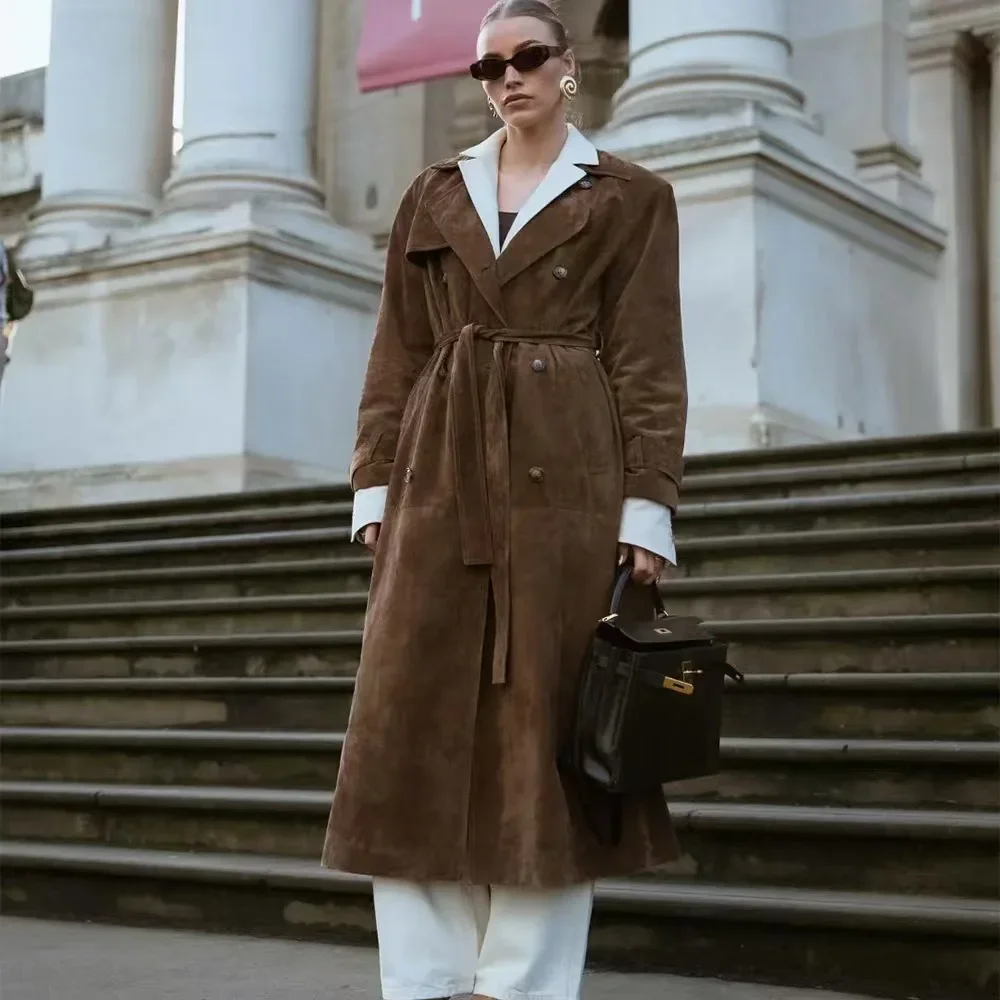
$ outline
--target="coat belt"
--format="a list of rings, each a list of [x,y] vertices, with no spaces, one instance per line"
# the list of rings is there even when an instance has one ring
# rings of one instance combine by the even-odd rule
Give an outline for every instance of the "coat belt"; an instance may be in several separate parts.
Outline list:
[[[492,683],[506,683],[510,624],[510,468],[507,402],[507,366],[512,346],[520,342],[595,350],[596,344],[591,334],[568,335],[565,331],[521,330],[467,324],[458,332],[439,343],[439,348],[454,344],[449,385],[449,413],[451,458],[454,471],[462,557],[465,566],[489,566],[495,613],[494,647],[492,653]],[[478,388],[475,341],[479,339],[493,342],[493,361],[482,406]]]

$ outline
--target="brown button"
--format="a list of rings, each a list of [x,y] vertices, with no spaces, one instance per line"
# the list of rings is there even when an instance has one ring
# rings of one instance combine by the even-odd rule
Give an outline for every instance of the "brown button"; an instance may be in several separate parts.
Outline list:
[[[406,467],[404,474],[404,482],[408,484],[412,481],[413,477],[413,473],[411,467]]]
[[[589,189],[593,187],[593,182],[589,178],[585,178],[580,180],[579,187],[583,189]]]
[[[553,275],[558,279],[565,279],[568,275],[568,269],[562,265],[556,265],[552,271]]]
[[[537,373],[544,372],[547,366],[545,360],[540,358],[535,358],[531,363],[532,370]]]
[[[528,474],[531,481],[538,483],[543,481],[544,477],[544,472],[542,468],[538,467],[532,467]]]

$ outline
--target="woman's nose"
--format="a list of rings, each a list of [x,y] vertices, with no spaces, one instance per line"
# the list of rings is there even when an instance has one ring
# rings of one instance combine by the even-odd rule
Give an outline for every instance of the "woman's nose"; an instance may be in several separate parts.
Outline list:
[[[505,71],[505,84],[508,85],[522,81],[522,76],[513,66],[508,64]]]

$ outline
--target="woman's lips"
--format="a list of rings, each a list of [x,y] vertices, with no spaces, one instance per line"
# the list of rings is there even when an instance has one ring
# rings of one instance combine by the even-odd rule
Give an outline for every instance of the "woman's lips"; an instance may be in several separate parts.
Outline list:
[[[527,95],[514,95],[507,98],[503,102],[505,107],[516,105],[529,101],[530,97]]]

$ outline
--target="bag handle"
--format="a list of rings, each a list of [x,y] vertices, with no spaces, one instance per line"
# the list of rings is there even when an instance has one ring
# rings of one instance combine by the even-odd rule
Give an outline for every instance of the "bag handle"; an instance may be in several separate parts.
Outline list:
[[[611,600],[610,613],[617,614],[626,588],[631,578],[632,568],[631,562],[629,561],[622,565],[619,570]],[[668,617],[656,580],[649,585],[653,595],[654,617]]]

